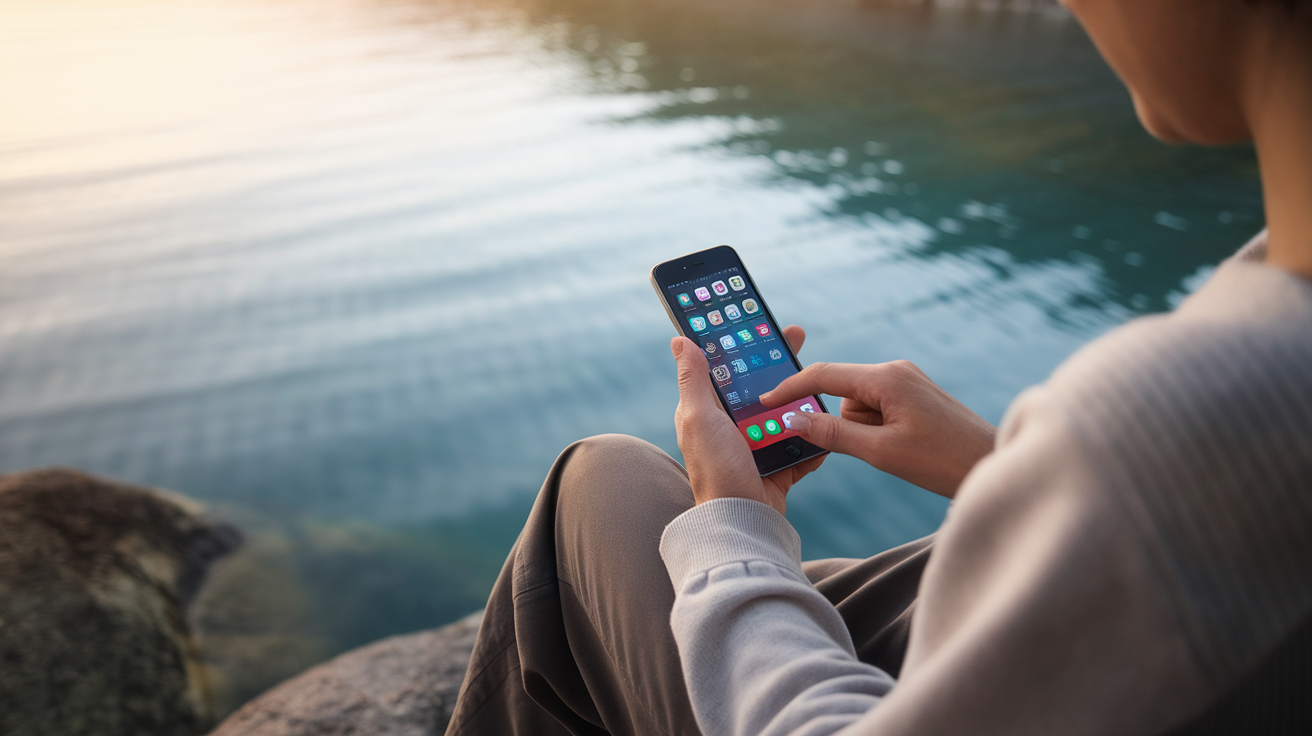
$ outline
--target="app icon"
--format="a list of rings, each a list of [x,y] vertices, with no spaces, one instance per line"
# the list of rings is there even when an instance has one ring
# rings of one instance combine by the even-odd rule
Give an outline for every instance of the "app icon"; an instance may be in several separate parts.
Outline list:
[[[731,376],[729,368],[723,365],[717,365],[712,370],[712,374],[715,380],[722,382],[730,380]]]
[[[782,428],[778,422],[772,419],[765,422],[765,430],[768,434],[773,435],[778,434],[782,432]]]
[[[782,351],[778,349],[772,349],[768,351],[769,358],[773,361],[781,361],[783,357]]]
[[[708,326],[705,318],[699,316],[689,317],[689,326],[696,332],[702,332],[708,329]]]
[[[748,314],[756,314],[759,310],[759,306],[753,298],[743,299],[742,306],[743,311]]]
[[[724,320],[719,310],[716,310],[709,313],[707,316],[709,323],[717,326],[723,324]]]
[[[771,333],[768,323],[761,323],[756,325],[755,326],[756,332],[763,337],[768,337]]]
[[[732,361],[732,365],[735,372],[740,373],[744,373],[748,371],[748,368],[745,362],[741,359],[736,359]]]
[[[806,403],[800,406],[800,412],[812,413],[816,412],[813,405],[809,403]]]
[[[681,293],[677,295],[677,300],[680,306],[686,308],[692,306],[693,302],[691,296],[687,293]]]
[[[738,307],[733,304],[729,304],[724,307],[724,312],[725,316],[732,320],[740,319],[742,315]]]
[[[728,335],[724,335],[724,336],[720,338],[720,343],[725,350],[736,348],[736,344],[737,345],[732,336]]]
[[[753,441],[761,441],[764,437],[761,428],[757,425],[751,425],[746,430],[748,437]]]
[[[734,404],[740,403],[741,400],[738,392],[730,392],[725,396],[729,403]]]
[[[781,419],[783,423],[786,428],[791,429],[791,419],[796,416],[796,412],[787,412],[782,415]]]
[[[744,279],[740,276],[732,276],[729,280],[729,284],[734,290],[739,291],[744,290],[746,287]]]
[[[742,330],[737,333],[739,338],[742,343],[746,343],[754,341],[754,336],[750,330]]]
[[[698,287],[694,292],[698,300],[705,301],[709,301],[711,297],[709,290],[705,287]]]
[[[761,367],[765,365],[765,361],[761,356],[757,355],[753,355],[748,359],[753,367]]]
[[[712,355],[716,352],[718,348],[717,344],[713,341],[708,341],[705,345],[705,351],[708,355]]]
[[[711,287],[717,296],[723,296],[727,294],[729,290],[724,281],[715,281]]]

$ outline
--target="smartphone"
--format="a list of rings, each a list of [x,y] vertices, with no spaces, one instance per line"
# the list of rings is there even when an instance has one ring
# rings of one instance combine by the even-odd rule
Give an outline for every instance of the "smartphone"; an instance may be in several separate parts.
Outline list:
[[[719,246],[656,265],[651,271],[651,281],[677,331],[697,343],[705,353],[710,366],[711,379],[722,404],[737,425],[751,449],[760,474],[766,476],[828,452],[791,432],[790,419],[800,412],[828,412],[819,396],[812,396],[775,409],[765,409],[758,398],[801,370],[801,366],[737,253],[728,246]]]

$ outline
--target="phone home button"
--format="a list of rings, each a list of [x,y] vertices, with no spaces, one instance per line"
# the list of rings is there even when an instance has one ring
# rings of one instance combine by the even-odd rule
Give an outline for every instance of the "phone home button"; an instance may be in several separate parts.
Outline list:
[[[792,441],[790,441],[785,446],[784,451],[787,456],[792,459],[797,459],[803,454],[803,450],[799,445]]]

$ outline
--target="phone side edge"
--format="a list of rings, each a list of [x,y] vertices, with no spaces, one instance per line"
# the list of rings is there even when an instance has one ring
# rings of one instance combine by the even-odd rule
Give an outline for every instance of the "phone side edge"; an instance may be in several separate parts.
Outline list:
[[[649,273],[649,280],[670,321],[675,328],[677,334],[681,336],[687,337],[678,319],[663,292],[656,275],[656,270],[669,261],[654,265]]]

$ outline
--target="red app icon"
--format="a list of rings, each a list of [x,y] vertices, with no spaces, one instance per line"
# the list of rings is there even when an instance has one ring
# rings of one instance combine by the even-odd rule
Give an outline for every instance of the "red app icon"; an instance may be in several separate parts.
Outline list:
[[[771,334],[770,329],[767,323],[762,323],[754,326],[758,334],[763,337],[769,336]]]

